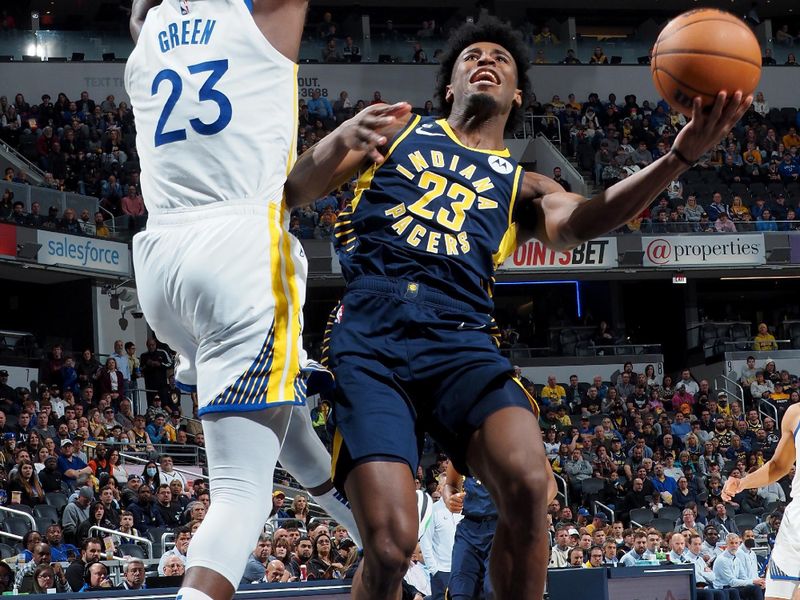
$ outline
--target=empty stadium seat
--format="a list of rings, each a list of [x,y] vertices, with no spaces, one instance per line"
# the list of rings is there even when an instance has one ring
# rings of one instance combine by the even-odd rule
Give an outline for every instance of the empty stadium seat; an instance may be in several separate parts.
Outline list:
[[[55,507],[51,505],[47,504],[43,504],[33,507],[33,516],[39,518],[48,518],[55,522],[59,522],[60,516],[59,510]]]
[[[753,529],[758,523],[758,519],[755,515],[746,513],[734,515],[734,520],[740,533],[741,533],[748,529]]]
[[[138,545],[129,543],[127,544],[120,544],[117,549],[124,556],[129,556],[137,558],[144,559],[148,558],[145,549]]]
[[[62,492],[50,492],[45,495],[45,500],[47,504],[54,507],[60,514],[68,502],[68,497]]]
[[[635,521],[642,525],[646,525],[653,521],[655,517],[654,516],[652,511],[648,508],[637,508],[630,511],[629,517],[631,521]]]
[[[31,530],[31,524],[29,520],[23,517],[11,516],[7,516],[2,525],[3,529],[8,532],[16,535],[23,536],[29,531]]]
[[[670,532],[674,529],[675,524],[673,520],[662,518],[656,518],[647,525],[654,528],[663,534]]]

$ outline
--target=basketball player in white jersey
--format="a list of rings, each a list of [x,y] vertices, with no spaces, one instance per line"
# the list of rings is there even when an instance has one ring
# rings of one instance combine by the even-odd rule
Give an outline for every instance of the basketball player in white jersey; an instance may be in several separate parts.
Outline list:
[[[283,197],[284,181],[295,159],[297,124],[297,59],[308,0],[134,0],[130,28],[137,44],[126,65],[125,82],[136,117],[143,193],[149,213],[147,229],[135,237],[133,249],[139,299],[146,318],[160,338],[181,354],[176,378],[185,389],[196,389],[205,434],[212,504],[189,549],[186,575],[179,596],[183,600],[230,600],[242,576],[247,559],[269,514],[273,471],[278,459],[335,519],[357,534],[352,515],[330,482],[330,457],[312,429],[305,401],[307,382],[300,369],[306,358],[301,345],[302,319],[307,264],[300,242],[287,232],[289,216]]]
[[[800,473],[796,471],[792,484],[792,500],[785,510],[770,559],[766,580],[765,600],[800,600]],[[741,479],[729,478],[724,487],[721,497],[727,502],[743,490],[762,487],[779,480],[792,471],[792,466],[800,462],[800,443],[796,440],[800,429],[800,404],[795,404],[786,411],[781,424],[781,437],[773,457],[759,469]]]

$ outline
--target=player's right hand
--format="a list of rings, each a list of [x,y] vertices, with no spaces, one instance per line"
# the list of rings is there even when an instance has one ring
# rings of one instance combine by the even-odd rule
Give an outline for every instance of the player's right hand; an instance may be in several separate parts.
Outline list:
[[[452,494],[448,497],[447,506],[450,511],[457,514],[462,512],[463,507],[463,503],[465,495],[465,492],[459,492],[461,493]]]
[[[729,477],[727,480],[721,493],[722,499],[726,502],[730,502],[731,498],[739,493],[744,490],[741,479],[732,477]]]
[[[369,106],[350,119],[344,122],[334,133],[337,137],[339,142],[344,144],[348,149],[365,152],[370,159],[377,163],[383,162],[385,156],[377,149],[388,142],[387,132],[394,126],[398,124],[402,118],[409,114],[412,106],[404,101],[393,104],[378,104]]]

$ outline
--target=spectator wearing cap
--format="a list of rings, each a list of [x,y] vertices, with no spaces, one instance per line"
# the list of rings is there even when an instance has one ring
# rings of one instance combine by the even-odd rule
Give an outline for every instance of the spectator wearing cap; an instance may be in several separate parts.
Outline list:
[[[37,474],[44,493],[54,492],[62,490],[62,485],[63,477],[61,472],[58,467],[58,458],[54,456],[48,456],[44,461],[44,468]]]
[[[181,413],[179,409],[172,409],[169,420],[164,425],[167,441],[170,443],[176,443],[177,439],[177,432],[181,430],[185,430],[185,427],[182,423],[181,418]]]
[[[94,491],[90,486],[85,486],[80,488],[74,500],[65,506],[61,521],[64,537],[68,541],[72,543],[77,541],[75,537],[80,524],[89,519],[90,515],[90,506],[94,497]]]
[[[72,489],[87,477],[92,474],[92,469],[79,457],[75,455],[75,449],[74,442],[69,439],[64,439],[60,441],[61,450],[61,454],[58,458],[58,470],[61,472],[63,481]]]
[[[595,531],[600,530],[604,530],[608,524],[608,518],[605,514],[601,512],[602,513],[596,513],[593,518],[591,523],[586,527],[587,532],[594,534]]]
[[[9,377],[9,372],[3,368],[0,372],[0,398],[4,398],[10,400],[15,403],[18,402],[18,395],[15,389],[8,385]]]
[[[127,478],[127,482],[121,492],[122,506],[127,507],[138,500],[138,490],[143,482],[142,476],[135,474],[130,474]]]
[[[283,491],[279,490],[275,490],[272,495],[272,508],[269,517],[271,519],[289,519],[291,516],[284,507],[285,495]]]

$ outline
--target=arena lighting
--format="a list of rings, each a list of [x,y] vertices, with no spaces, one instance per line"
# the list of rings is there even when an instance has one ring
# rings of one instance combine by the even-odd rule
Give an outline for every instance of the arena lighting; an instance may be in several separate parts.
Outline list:
[[[574,284],[575,288],[577,313],[578,318],[582,317],[582,310],[580,288],[580,282],[576,280],[546,280],[542,281],[525,281],[503,282],[496,282],[494,286],[515,286],[538,285]]]

